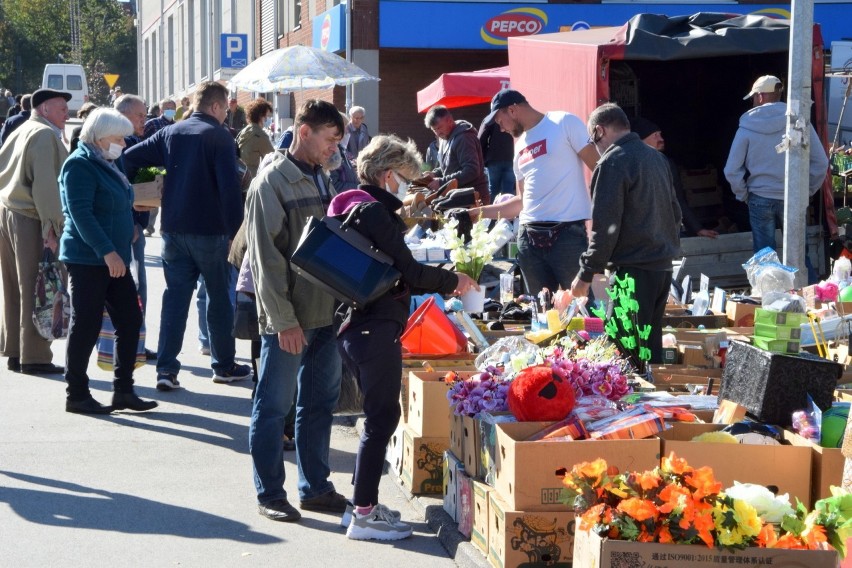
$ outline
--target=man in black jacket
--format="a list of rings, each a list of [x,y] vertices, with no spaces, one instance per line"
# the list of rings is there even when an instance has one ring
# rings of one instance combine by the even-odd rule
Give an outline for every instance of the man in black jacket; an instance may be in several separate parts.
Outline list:
[[[574,297],[587,296],[594,274],[610,269],[623,279],[628,273],[635,281],[635,298],[639,305],[637,318],[639,327],[650,324],[652,328],[649,340],[652,362],[662,362],[661,323],[672,278],[672,260],[680,254],[679,232],[681,213],[673,188],[671,173],[665,156],[642,142],[637,134],[631,132],[629,120],[621,108],[611,102],[594,109],[588,121],[590,137],[601,155],[592,175],[592,230],[588,250],[580,256],[580,270],[572,283],[571,292]]]
[[[459,188],[471,187],[478,193],[483,204],[488,205],[491,201],[485,169],[483,156],[477,130],[468,122],[463,120],[456,121],[448,109],[442,106],[435,106],[428,111],[425,118],[425,125],[432,130],[439,139],[438,154],[439,166],[428,175],[432,178],[428,187],[434,191],[453,179],[457,180]]]

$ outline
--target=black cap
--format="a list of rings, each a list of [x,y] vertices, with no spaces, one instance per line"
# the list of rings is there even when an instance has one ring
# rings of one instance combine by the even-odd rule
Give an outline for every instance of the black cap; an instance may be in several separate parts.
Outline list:
[[[661,130],[661,128],[653,122],[643,117],[636,117],[630,120],[631,127],[631,131],[637,134],[643,140],[652,134]]]
[[[520,92],[509,89],[504,89],[495,94],[491,101],[491,112],[484,120],[483,124],[490,124],[493,120],[498,110],[517,104],[527,103],[526,99]]]
[[[66,102],[73,98],[71,94],[66,92],[58,91],[51,89],[39,89],[32,94],[31,103],[34,109],[46,101],[55,98],[63,98]]]

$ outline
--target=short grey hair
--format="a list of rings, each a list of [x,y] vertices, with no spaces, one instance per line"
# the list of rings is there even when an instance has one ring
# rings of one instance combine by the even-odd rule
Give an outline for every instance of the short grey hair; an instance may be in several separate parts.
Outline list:
[[[384,172],[390,170],[398,172],[409,179],[413,179],[419,176],[421,165],[421,157],[413,140],[404,141],[395,135],[379,135],[372,138],[366,147],[359,152],[356,163],[357,172],[362,182],[378,186],[379,176]]]
[[[169,98],[165,98],[160,101],[159,105],[161,109],[166,105],[169,104],[174,104],[176,107],[177,105],[174,100],[173,100]]]
[[[94,144],[96,141],[109,136],[118,136],[125,137],[133,134],[134,128],[131,122],[120,112],[114,109],[103,108],[99,108],[92,111],[84,123],[80,135],[80,140],[87,143]]]
[[[424,123],[427,128],[431,128],[440,120],[447,116],[452,116],[450,111],[444,106],[438,105],[430,108],[425,117]]]
[[[132,106],[136,104],[140,104],[146,107],[145,102],[141,97],[131,94],[125,94],[115,99],[113,106],[114,109],[123,114],[128,114]]]
[[[596,108],[590,115],[588,122],[588,128],[590,132],[597,126],[608,127],[616,127],[625,130],[630,131],[630,122],[625,112],[616,103],[605,103]]]
[[[349,117],[351,117],[355,114],[359,112],[365,115],[365,110],[363,107],[359,106],[353,106],[348,110]]]

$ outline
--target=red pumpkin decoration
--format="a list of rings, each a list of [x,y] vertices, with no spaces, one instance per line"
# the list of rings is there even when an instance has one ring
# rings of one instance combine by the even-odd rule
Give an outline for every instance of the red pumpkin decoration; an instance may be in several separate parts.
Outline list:
[[[545,365],[540,365],[527,368],[521,371],[511,383],[508,393],[507,400],[509,409],[518,421],[558,421],[566,418],[573,409],[575,404],[575,394],[567,379],[560,371]]]

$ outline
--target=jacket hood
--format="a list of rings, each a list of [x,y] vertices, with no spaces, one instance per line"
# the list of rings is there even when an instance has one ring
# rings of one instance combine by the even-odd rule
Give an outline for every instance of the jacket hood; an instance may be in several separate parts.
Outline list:
[[[464,120],[457,120],[456,125],[452,131],[449,138],[451,139],[456,136],[465,132],[466,131],[471,131],[474,135],[478,136],[477,130],[472,126],[472,124]]]
[[[762,134],[771,134],[784,132],[786,128],[786,104],[781,102],[768,103],[752,109],[742,115],[739,122],[740,127]]]

